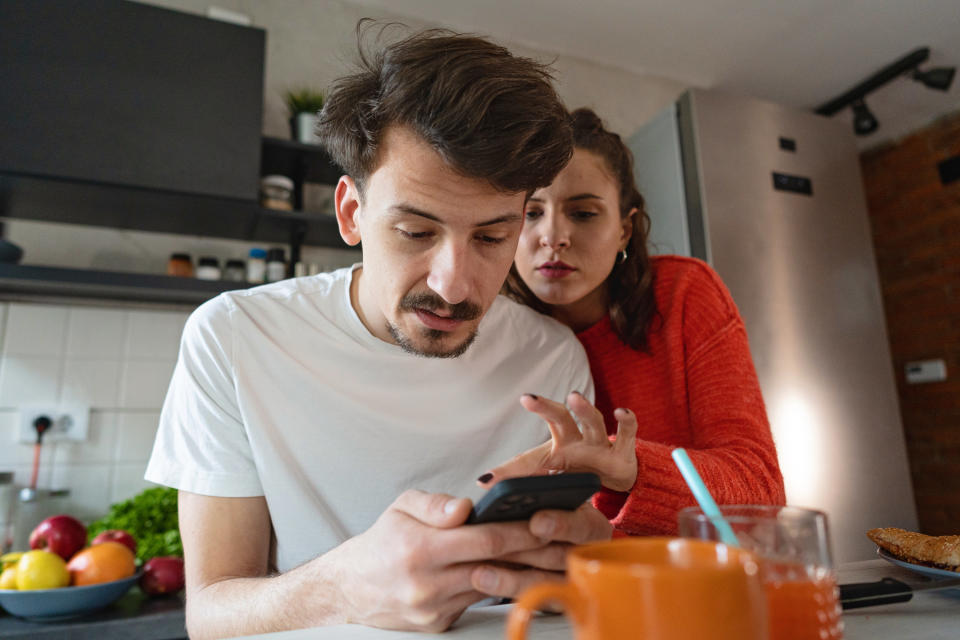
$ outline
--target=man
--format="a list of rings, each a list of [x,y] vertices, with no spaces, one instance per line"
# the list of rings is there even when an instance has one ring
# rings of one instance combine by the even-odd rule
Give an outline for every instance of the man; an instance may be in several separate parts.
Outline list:
[[[517,402],[522,392],[562,398],[574,388],[593,395],[585,355],[567,329],[497,295],[515,253],[526,195],[551,181],[572,153],[566,115],[542,67],[481,39],[431,30],[394,43],[364,63],[363,71],[335,83],[321,118],[320,133],[335,160],[348,171],[335,190],[340,235],[352,246],[362,241],[363,263],[353,268],[226,294],[200,307],[188,321],[146,478],[180,489],[180,520],[187,565],[187,626],[192,638],[218,637],[348,622],[384,627],[436,631],[446,629],[467,606],[489,596],[514,596],[528,584],[558,575],[567,545],[610,536],[610,524],[588,504],[574,513],[542,511],[528,522],[464,525],[472,504],[466,498],[478,473],[547,439],[545,426]]]

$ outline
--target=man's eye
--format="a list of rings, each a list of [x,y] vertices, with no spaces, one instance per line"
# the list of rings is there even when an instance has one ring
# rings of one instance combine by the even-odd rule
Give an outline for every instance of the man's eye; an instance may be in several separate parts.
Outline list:
[[[502,237],[486,235],[480,235],[476,238],[484,244],[493,245],[500,244],[504,242],[506,238]]]
[[[416,232],[412,231],[407,231],[403,229],[398,228],[397,230],[400,235],[405,238],[410,239],[425,239],[430,237],[432,233],[428,231],[420,231]]]

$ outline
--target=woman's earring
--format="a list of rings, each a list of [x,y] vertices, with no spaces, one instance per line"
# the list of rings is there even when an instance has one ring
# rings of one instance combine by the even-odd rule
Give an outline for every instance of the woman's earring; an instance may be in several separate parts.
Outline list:
[[[627,258],[627,253],[626,249],[624,249],[619,252],[619,256],[618,261],[621,264],[625,262]]]

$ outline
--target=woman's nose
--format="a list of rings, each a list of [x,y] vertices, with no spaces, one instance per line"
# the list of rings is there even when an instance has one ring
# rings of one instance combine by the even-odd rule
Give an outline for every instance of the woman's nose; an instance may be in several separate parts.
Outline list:
[[[569,233],[562,225],[550,224],[546,226],[540,237],[540,246],[552,249],[561,249],[569,247],[570,243]]]

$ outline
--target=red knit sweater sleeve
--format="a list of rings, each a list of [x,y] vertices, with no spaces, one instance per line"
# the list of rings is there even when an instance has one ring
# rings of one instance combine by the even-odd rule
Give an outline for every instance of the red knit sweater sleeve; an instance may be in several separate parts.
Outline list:
[[[610,519],[616,530],[631,534],[676,534],[676,513],[682,508],[696,503],[669,454],[675,446],[684,446],[718,504],[785,504],[785,493],[776,453],[743,323],[726,289],[715,273],[703,263],[700,282],[688,287],[681,303],[665,309],[673,317],[675,350],[683,349],[683,371],[674,384],[679,387],[685,386],[686,411],[680,410],[672,417],[676,432],[656,440],[638,438],[636,445],[638,464],[637,482],[628,494],[605,490],[597,495],[594,502]],[[643,398],[636,398],[635,412],[643,412]],[[662,351],[669,348],[669,339],[656,346]],[[665,331],[671,331],[671,318],[666,318]],[[691,284],[680,282],[677,286],[686,287]]]
[[[693,441],[686,447],[691,459],[718,504],[784,504],[785,498],[783,482],[759,387],[749,354],[743,324],[738,321],[727,326],[689,362],[687,372]],[[672,445],[637,439],[638,480],[613,521],[615,528],[634,534],[676,533],[676,513],[682,508],[696,503],[671,457]]]

